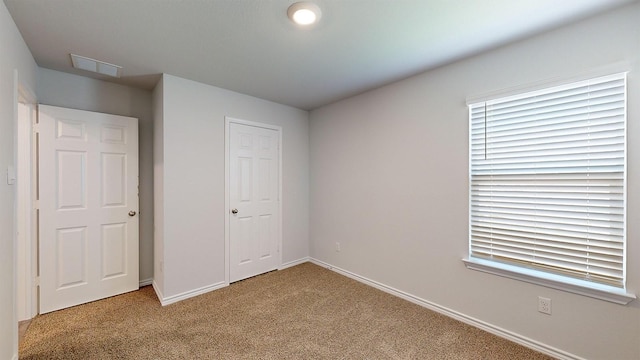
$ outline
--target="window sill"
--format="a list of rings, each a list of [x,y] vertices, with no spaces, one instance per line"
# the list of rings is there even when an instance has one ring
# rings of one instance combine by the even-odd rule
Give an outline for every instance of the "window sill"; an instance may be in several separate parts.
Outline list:
[[[462,260],[467,268],[534,284],[586,296],[620,304],[625,305],[636,299],[636,295],[628,292],[624,289],[611,286],[603,285],[582,280],[574,279],[515,266],[498,263],[481,259],[471,258],[467,258]]]

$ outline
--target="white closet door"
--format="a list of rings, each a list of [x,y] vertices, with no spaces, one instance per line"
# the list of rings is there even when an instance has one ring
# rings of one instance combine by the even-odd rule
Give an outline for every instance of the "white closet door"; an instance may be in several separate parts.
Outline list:
[[[279,134],[277,130],[235,123],[231,122],[229,131],[230,141],[229,162],[230,166],[229,170],[230,228],[229,238],[230,244],[230,282],[236,281],[277,269],[280,264],[279,249],[280,238],[279,199]]]

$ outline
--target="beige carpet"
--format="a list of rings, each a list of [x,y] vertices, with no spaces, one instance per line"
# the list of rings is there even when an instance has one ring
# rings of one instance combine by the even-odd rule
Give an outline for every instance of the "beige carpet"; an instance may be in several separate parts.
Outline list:
[[[138,291],[40,316],[33,320],[20,346],[20,359],[550,359],[543,355],[352,280],[313,264],[307,263],[287,269],[258,276],[206,294],[164,307],[160,305],[151,286]]]

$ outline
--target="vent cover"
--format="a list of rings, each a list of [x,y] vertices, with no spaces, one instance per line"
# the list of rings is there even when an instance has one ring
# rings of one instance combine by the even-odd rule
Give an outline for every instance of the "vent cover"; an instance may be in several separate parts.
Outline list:
[[[93,59],[73,54],[70,54],[72,62],[74,68],[78,69],[97,73],[113,77],[120,77],[122,72],[122,67],[120,66]]]

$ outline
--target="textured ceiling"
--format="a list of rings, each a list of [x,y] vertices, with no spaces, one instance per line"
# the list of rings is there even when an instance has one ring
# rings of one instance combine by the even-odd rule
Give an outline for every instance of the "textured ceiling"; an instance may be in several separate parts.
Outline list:
[[[95,77],[88,73],[72,69],[69,52],[123,66],[123,78],[111,81],[151,90],[162,72],[308,110],[488,49],[633,1],[625,0],[314,0],[323,10],[321,22],[310,29],[299,29],[287,19],[286,10],[293,0],[5,0],[6,5],[40,67]]]

